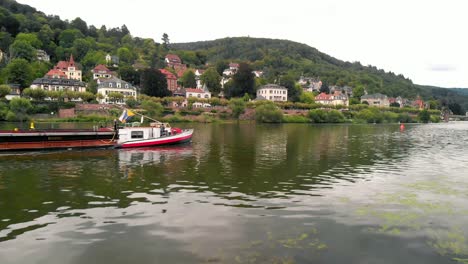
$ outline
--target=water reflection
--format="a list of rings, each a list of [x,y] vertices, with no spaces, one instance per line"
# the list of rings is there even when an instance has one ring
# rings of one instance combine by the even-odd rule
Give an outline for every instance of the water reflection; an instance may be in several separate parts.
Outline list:
[[[451,125],[408,126],[402,133],[397,125],[320,126],[296,125],[215,124],[198,126],[192,144],[149,149],[66,151],[13,154],[1,154],[0,160],[0,256],[8,263],[24,263],[30,251],[49,263],[103,262],[107,258],[117,264],[133,258],[141,262],[157,257],[165,262],[194,263],[204,262],[227,263],[321,262],[336,263],[349,259],[348,263],[372,262],[376,259],[386,259],[390,262],[409,260],[414,262],[439,263],[450,262],[451,258],[443,257],[441,253],[463,259],[465,244],[459,241],[468,230],[460,225],[468,209],[465,203],[468,184],[462,172],[468,168],[467,156],[461,152],[468,139],[465,126]],[[454,244],[461,250],[457,253],[443,245],[453,233],[462,234]],[[124,250],[126,245],[132,253],[124,258],[114,258],[108,254]],[[427,241],[429,227],[438,228],[432,236],[441,238]],[[364,247],[361,241],[380,241],[381,249],[369,242]],[[369,251],[367,257],[352,252]],[[400,254],[387,254],[389,247]],[[411,244],[416,247],[409,251],[406,246]],[[450,221],[441,215],[451,215]],[[416,221],[420,228],[414,228]]]

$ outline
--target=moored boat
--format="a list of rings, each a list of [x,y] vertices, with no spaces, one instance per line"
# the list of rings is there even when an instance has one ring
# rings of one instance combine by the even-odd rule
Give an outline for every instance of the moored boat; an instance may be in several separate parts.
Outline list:
[[[117,132],[111,128],[95,128],[93,129],[72,129],[64,130],[60,129],[48,130],[37,130],[33,129],[27,130],[20,130],[16,129],[12,130],[0,130],[0,151],[34,150],[53,149],[84,148],[90,148],[111,147],[116,144]]]
[[[125,125],[119,128],[115,122],[113,128],[100,128],[96,127],[88,130],[79,129],[59,130],[36,130],[32,124],[30,130],[0,130],[0,151],[36,150],[55,149],[92,148],[114,147],[119,148],[126,148],[147,147],[178,144],[188,142],[192,139],[193,129],[187,129],[171,128],[168,123],[162,123],[156,120],[148,126],[141,126],[142,122],[125,123],[135,113],[124,111],[120,119]]]
[[[126,127],[119,129],[119,138],[116,147],[121,148],[127,148],[146,147],[166,145],[179,144],[188,142],[191,140],[193,133],[193,129],[188,129],[184,130],[177,128],[172,128],[166,123],[151,123],[149,127],[141,127],[137,125],[140,123],[136,123],[136,126]]]

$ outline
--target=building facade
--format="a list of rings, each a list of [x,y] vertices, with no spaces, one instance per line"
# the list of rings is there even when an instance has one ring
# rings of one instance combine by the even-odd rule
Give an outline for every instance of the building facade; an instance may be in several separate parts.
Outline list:
[[[97,93],[102,95],[103,99],[99,99],[99,103],[104,104],[124,104],[128,98],[132,98],[137,99],[137,89],[129,83],[115,77],[109,79],[105,78],[97,80],[98,84]],[[123,95],[123,99],[115,101],[108,96],[112,93],[119,93]]]
[[[173,93],[177,90],[178,87],[177,82],[177,77],[171,72],[165,69],[160,69],[160,72],[165,76],[167,83],[167,89]]]
[[[82,92],[86,92],[86,83],[75,79],[57,78],[52,78],[47,77],[43,78],[39,78],[34,80],[31,85],[31,89],[41,89],[47,91],[65,91]]]
[[[257,99],[263,99],[271,101],[287,101],[288,99],[288,91],[285,87],[274,84],[268,84],[261,87],[257,90]]]
[[[185,94],[186,98],[194,97],[197,98],[209,99],[211,98],[211,94],[208,90],[204,89],[198,89],[189,88],[185,89]]]
[[[63,72],[64,72],[67,77],[67,79],[72,79],[80,81],[82,81],[82,71],[79,69],[74,60],[73,55],[71,55],[69,60],[67,61],[59,61],[55,67],[54,66],[54,70],[59,70]]]
[[[388,107],[390,106],[390,102],[388,97],[386,95],[378,93],[374,94],[366,95],[363,95],[361,98],[361,103],[363,103],[367,102],[369,106],[380,107]]]
[[[100,64],[101,65],[97,65],[93,70],[90,71],[93,73],[93,80],[95,80],[105,78],[109,79],[110,78],[115,77],[115,73],[111,71],[104,65]]]

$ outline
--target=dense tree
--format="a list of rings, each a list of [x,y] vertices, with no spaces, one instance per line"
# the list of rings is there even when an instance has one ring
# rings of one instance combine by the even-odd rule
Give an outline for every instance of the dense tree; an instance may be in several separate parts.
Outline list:
[[[42,44],[37,35],[38,34],[32,33],[20,33],[16,36],[15,41],[24,41],[28,43],[36,49],[37,49],[41,48]]]
[[[423,110],[418,114],[418,118],[420,121],[420,122],[424,123],[428,123],[430,120],[430,113],[425,109]]]
[[[89,34],[88,33],[88,27],[86,22],[81,19],[81,18],[78,17],[71,21],[70,26],[73,28],[80,30],[83,35]]]
[[[160,117],[164,110],[164,107],[159,102],[155,102],[148,100],[144,100],[141,104],[141,109],[142,107],[145,111],[146,110],[147,115],[151,117],[156,118]]]
[[[288,89],[288,100],[294,102],[300,101],[299,100],[299,98],[302,92],[302,91],[301,87],[297,87],[296,85],[295,78],[291,75],[285,75],[287,76],[283,76],[280,80],[280,85],[283,86]]]
[[[6,32],[0,32],[0,48],[2,51],[6,51],[13,41],[13,39],[10,33]]]
[[[9,49],[11,59],[24,59],[28,61],[32,61],[32,60],[36,59],[36,49],[28,42],[24,40],[15,40],[15,41],[10,47],[10,51]]]
[[[61,32],[58,39],[59,39],[59,44],[64,48],[70,48],[72,47],[75,40],[78,39],[83,38],[84,36],[79,29],[68,29]]]
[[[315,102],[315,97],[313,93],[311,92],[304,92],[300,95],[299,100],[302,103],[306,103],[311,104]]]
[[[463,115],[465,114],[462,107],[461,106],[461,105],[455,102],[452,102],[448,104],[448,108],[454,113],[452,114],[459,115]]]
[[[91,49],[92,48],[92,44],[91,41],[84,39],[77,39],[73,41],[72,53],[76,61],[81,61],[87,54]]]
[[[0,99],[5,97],[7,95],[11,93],[11,88],[7,85],[0,85]]]
[[[161,40],[163,41],[163,47],[164,49],[168,49],[169,47],[170,42],[169,37],[167,33],[164,33]]]
[[[8,75],[8,82],[14,84],[19,84],[21,90],[30,86],[30,85],[33,80],[33,71],[31,66],[26,59],[14,59],[7,65],[6,70],[6,71]]]
[[[13,98],[10,102],[10,110],[15,114],[17,119],[22,122],[21,123],[21,127],[23,123],[23,121],[28,119],[28,113],[32,108],[31,102],[27,99],[23,98]]]
[[[273,102],[267,101],[256,108],[255,117],[258,122],[267,123],[281,123],[283,118],[283,113],[281,109],[276,105]]]
[[[23,96],[31,98],[35,100],[40,101],[44,99],[47,96],[46,91],[45,91],[41,89],[35,89],[27,88],[23,90]]]
[[[132,64],[134,60],[134,56],[132,52],[127,48],[126,47],[122,47],[117,50],[117,54],[119,57],[121,65],[122,64]]]
[[[242,113],[243,115],[244,111],[245,113],[246,103],[243,99],[239,98],[232,98],[229,102],[229,108],[230,108],[232,112],[232,116],[238,119]]]
[[[196,88],[197,86],[195,73],[191,70],[187,70],[183,75],[181,78],[181,82],[183,87],[186,88]]]
[[[238,71],[234,74],[233,79],[232,87],[227,91],[227,97],[240,97],[247,93],[253,98],[255,95],[254,86],[255,88],[255,77],[252,72],[252,68],[246,63],[240,63]]]
[[[330,93],[330,89],[328,85],[328,83],[324,82],[323,82],[321,87],[320,90],[321,93],[328,93],[326,94]]]
[[[124,65],[119,67],[118,72],[120,76],[121,79],[126,81],[134,85],[135,85],[139,86],[140,82],[140,73],[137,71],[131,66],[127,65]]]
[[[220,60],[222,61],[218,61],[215,66],[216,70],[220,76],[222,76],[225,69],[226,69],[230,66],[229,65],[228,61],[224,60]]]
[[[221,77],[218,73],[215,68],[209,68],[200,76],[203,85],[207,85],[206,86],[211,93],[215,96],[216,96],[220,93],[221,89]]]
[[[140,85],[143,90],[143,93],[150,96],[161,97],[169,96],[170,92],[167,88],[167,81],[164,74],[162,74],[159,70],[151,69],[147,69],[142,71],[141,76],[141,80]]]

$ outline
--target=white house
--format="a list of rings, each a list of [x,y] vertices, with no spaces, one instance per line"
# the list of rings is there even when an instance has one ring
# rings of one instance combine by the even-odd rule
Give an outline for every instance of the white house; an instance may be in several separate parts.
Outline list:
[[[57,78],[51,78],[48,77],[44,78],[38,78],[33,81],[31,85],[31,89],[41,89],[47,91],[65,91],[82,92],[86,92],[86,83],[75,79]]]
[[[116,77],[113,77],[109,79],[106,78],[98,79],[98,86],[97,93],[103,95],[103,99],[99,99],[99,103],[104,104],[109,104],[113,103],[120,104],[125,104],[127,98],[137,98],[137,89],[130,84]],[[109,94],[114,92],[120,93],[125,97],[117,102],[112,102],[109,98]]]
[[[211,94],[208,90],[204,89],[196,89],[189,88],[185,89],[186,93],[186,98],[194,97],[199,98],[209,99],[211,98]]]
[[[274,84],[268,84],[261,87],[257,90],[257,99],[263,99],[271,101],[287,101],[288,97],[288,91],[285,87]]]

